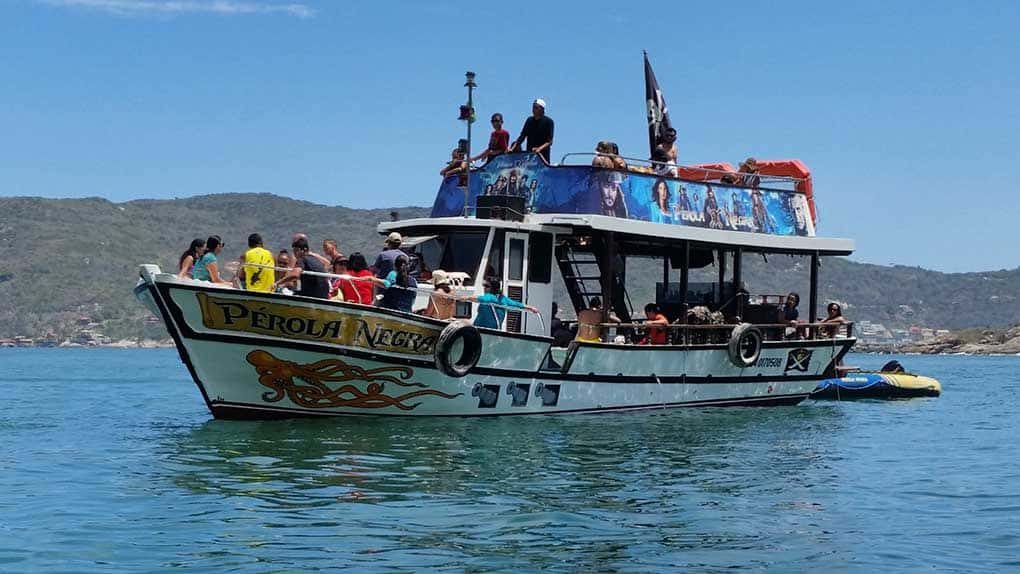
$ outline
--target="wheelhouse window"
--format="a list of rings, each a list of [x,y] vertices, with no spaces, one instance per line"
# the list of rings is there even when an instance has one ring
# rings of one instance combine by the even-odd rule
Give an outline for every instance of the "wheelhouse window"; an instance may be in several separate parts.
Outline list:
[[[523,280],[524,258],[525,240],[521,239],[517,239],[511,238],[509,242],[508,277],[510,280],[519,281]]]
[[[551,279],[552,245],[552,235],[548,233],[534,232],[530,235],[529,249],[528,272],[530,281],[538,283],[549,283]]]
[[[442,245],[442,255],[439,259],[439,264],[432,269],[441,268],[448,272],[462,272],[468,274],[469,278],[464,284],[473,285],[477,275],[485,247],[487,236],[487,232],[457,232],[437,237]]]

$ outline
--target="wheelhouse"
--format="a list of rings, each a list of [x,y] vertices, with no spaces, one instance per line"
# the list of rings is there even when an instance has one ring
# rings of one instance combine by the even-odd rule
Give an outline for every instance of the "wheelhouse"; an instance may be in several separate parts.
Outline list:
[[[788,189],[711,184],[708,169],[686,179],[581,166],[549,166],[530,153],[501,156],[472,173],[470,188],[458,188],[456,176],[444,180],[431,217],[380,224],[380,233],[397,230],[411,238],[404,244],[418,262],[421,279],[427,282],[430,271],[442,268],[453,276],[458,294],[482,294],[482,278],[493,276],[501,280],[505,295],[540,309],[542,317],[549,318],[555,298],[568,298],[575,313],[587,308],[594,296],[602,299],[607,322],[612,313],[624,331],[642,322],[644,302],[654,301],[674,326],[673,342],[689,344],[699,337],[687,336],[705,312],[722,324],[706,325],[699,331],[718,332],[718,337],[700,337],[705,340],[724,339],[735,324],[745,322],[763,326],[766,338],[783,336],[784,328],[778,319],[784,293],[756,294],[744,290],[744,266],[749,256],[792,255],[808,259],[810,291],[801,312],[812,320],[818,316],[818,274],[821,257],[851,254],[853,247],[851,240],[816,237],[800,181],[782,178]],[[549,336],[549,326],[543,318],[511,311],[502,327],[503,331]],[[644,282],[655,285],[636,296],[628,290],[628,274],[639,274]],[[830,335],[809,322],[797,335],[808,338]],[[503,181],[531,181],[512,195],[499,187]],[[459,303],[457,317],[473,318],[477,305]],[[607,210],[606,181],[612,182],[618,204]],[[676,198],[671,204],[656,199],[655,186]],[[720,195],[730,200],[725,214],[710,213],[721,205]],[[843,327],[843,334],[850,336],[850,327]],[[706,278],[706,269],[713,269],[711,278]]]

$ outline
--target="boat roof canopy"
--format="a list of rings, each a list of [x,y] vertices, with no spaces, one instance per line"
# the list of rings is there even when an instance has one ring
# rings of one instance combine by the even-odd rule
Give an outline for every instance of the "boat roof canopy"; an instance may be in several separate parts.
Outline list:
[[[834,256],[850,255],[854,248],[853,241],[848,239],[795,236],[782,236],[727,230],[656,224],[602,215],[530,214],[521,221],[512,221],[466,217],[421,218],[381,223],[377,230],[383,234],[396,231],[411,237],[435,235],[476,230],[482,232],[492,228],[524,232],[544,232],[560,234],[583,235],[590,232],[613,232],[621,253],[633,255],[661,255],[679,247],[686,241],[700,246],[733,250],[739,248],[747,252]]]

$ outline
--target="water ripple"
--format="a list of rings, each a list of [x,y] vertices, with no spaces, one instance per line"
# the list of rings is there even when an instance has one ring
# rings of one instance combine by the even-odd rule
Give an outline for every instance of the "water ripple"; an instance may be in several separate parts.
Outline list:
[[[718,572],[739,569],[790,571],[1000,571],[1017,568],[1020,548],[1020,451],[1015,394],[994,393],[994,386],[1017,386],[1017,358],[913,357],[917,370],[941,378],[947,393],[938,400],[805,404],[792,408],[703,409],[596,416],[469,420],[313,420],[245,423],[211,420],[173,351],[21,350],[4,355],[11,373],[9,405],[0,416],[0,571],[153,571],[174,568],[222,572],[301,572],[325,570],[493,572],[562,571],[643,572],[669,570]],[[64,391],[54,403],[47,392],[56,380]]]

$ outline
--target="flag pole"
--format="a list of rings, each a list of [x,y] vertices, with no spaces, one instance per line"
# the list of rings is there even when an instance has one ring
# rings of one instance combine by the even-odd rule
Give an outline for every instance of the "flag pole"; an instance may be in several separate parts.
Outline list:
[[[474,118],[473,99],[473,90],[477,85],[475,82],[475,73],[468,70],[465,74],[466,81],[465,85],[468,89],[468,99],[467,103],[468,111],[468,117],[466,118],[467,128],[467,132],[465,158],[466,165],[464,199],[464,217],[468,217],[469,213],[470,179],[470,171],[471,167],[470,163],[471,153],[471,129]]]

